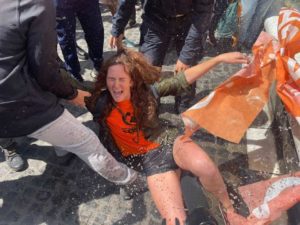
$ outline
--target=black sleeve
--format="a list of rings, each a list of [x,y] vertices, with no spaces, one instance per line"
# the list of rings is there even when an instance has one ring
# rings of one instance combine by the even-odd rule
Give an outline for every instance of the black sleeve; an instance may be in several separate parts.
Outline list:
[[[57,51],[56,47],[57,39],[55,29],[55,12],[53,2],[50,0],[37,0],[34,7],[28,10],[27,14],[34,13],[38,15],[30,21],[30,27],[28,35],[28,41],[27,45],[28,59],[29,69],[30,73],[42,88],[43,90],[51,92],[60,98],[72,99],[77,96],[77,90],[73,88],[71,84],[64,80],[60,74],[59,66],[57,60]],[[31,12],[31,10],[35,10],[35,12]]]
[[[206,36],[206,32],[210,25],[212,14],[213,7],[214,3],[214,0],[194,0],[193,3],[192,18],[192,23],[187,36],[185,40],[185,43],[180,53],[179,59],[184,63],[188,65],[194,65],[201,57],[203,53],[203,47],[204,39]]]
[[[111,35],[115,37],[117,37],[124,32],[126,26],[133,11],[134,9],[135,11],[135,4],[136,0],[119,0],[119,4],[118,9],[116,13],[113,17],[112,22],[112,28]]]

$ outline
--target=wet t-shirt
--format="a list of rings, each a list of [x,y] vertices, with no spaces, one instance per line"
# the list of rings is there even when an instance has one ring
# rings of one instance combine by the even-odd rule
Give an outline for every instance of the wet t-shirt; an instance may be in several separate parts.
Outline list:
[[[135,154],[142,154],[147,152],[150,150],[157,148],[160,144],[146,140],[142,131],[141,130],[137,130],[133,107],[130,101],[126,99],[126,101],[119,102],[116,106],[111,112],[107,118],[107,124],[110,130],[111,134],[115,141],[123,156],[127,156]]]

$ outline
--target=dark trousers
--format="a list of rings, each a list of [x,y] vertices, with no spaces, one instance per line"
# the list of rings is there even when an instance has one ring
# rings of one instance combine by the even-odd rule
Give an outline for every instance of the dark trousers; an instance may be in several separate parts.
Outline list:
[[[148,62],[155,66],[162,67],[163,63],[165,57],[169,46],[172,40],[174,41],[177,53],[178,56],[185,42],[185,39],[187,35],[191,25],[190,19],[186,15],[185,17],[173,18],[169,20],[168,26],[163,29],[159,29],[158,27],[154,28],[145,23],[142,24],[141,29],[142,41],[140,50],[145,56],[147,58]]]
[[[140,51],[144,54],[150,64],[160,67],[162,66],[169,46],[172,40],[174,41],[177,54],[179,56],[181,50],[184,45],[186,37],[189,31],[191,24],[190,20],[188,16],[183,17],[175,18],[170,19],[168,25],[164,30],[148,26],[147,23],[143,23],[141,27],[141,46]],[[175,109],[178,114],[190,106],[190,102],[194,99],[195,93],[195,85],[194,83],[188,93],[184,93],[180,96],[176,96],[175,103]]]
[[[96,0],[92,0],[84,1],[80,4],[81,0],[76,1],[76,5],[72,3],[73,5],[63,8],[57,7],[56,12],[56,22],[57,20],[56,28],[58,39],[65,61],[67,70],[74,75],[80,74],[80,66],[77,55],[76,46],[76,17],[77,17],[81,25],[84,32],[86,41],[88,46],[88,50],[90,58],[93,62],[95,68],[100,69],[103,59],[103,54],[104,32],[101,14],[98,1]]]

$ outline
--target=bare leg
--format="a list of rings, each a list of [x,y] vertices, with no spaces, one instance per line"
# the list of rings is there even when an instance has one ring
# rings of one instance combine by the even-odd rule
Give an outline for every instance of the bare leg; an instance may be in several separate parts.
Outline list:
[[[180,224],[184,224],[186,218],[186,214],[184,208],[181,189],[180,185],[179,178],[175,171],[168,171],[168,172],[157,174],[147,177],[148,184],[150,192],[158,210],[163,218],[165,218],[167,222],[166,225],[175,225],[175,218],[179,218]]]
[[[174,144],[173,151],[174,158],[178,166],[183,169],[191,172],[198,177],[201,183],[205,189],[213,194],[220,201],[227,212],[228,220],[233,221],[239,218],[239,221],[245,221],[246,219],[240,216],[234,212],[234,209],[228,195],[227,190],[222,177],[218,169],[214,163],[201,147],[194,143],[191,139],[186,137],[181,136],[176,139]],[[234,222],[231,224],[239,224]]]
[[[224,183],[221,175],[218,169],[208,155],[204,151],[204,150],[190,139],[180,137],[175,140],[174,147],[174,158],[178,166],[183,169],[191,172],[198,177],[201,183],[205,189],[214,194],[223,205],[226,208],[230,207],[231,203]]]

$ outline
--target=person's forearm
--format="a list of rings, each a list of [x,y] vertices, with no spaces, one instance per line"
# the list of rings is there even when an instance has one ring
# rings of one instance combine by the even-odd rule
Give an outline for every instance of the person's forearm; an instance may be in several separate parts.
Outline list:
[[[112,20],[112,26],[111,35],[114,37],[118,37],[123,33],[131,15],[133,10],[135,10],[135,1],[133,0],[123,0],[118,3],[120,4],[117,11],[113,17]]]
[[[186,69],[184,72],[186,79],[189,84],[191,84],[194,82],[206,73],[215,66],[222,62],[219,60],[218,56],[213,58],[199,64],[190,68]]]

